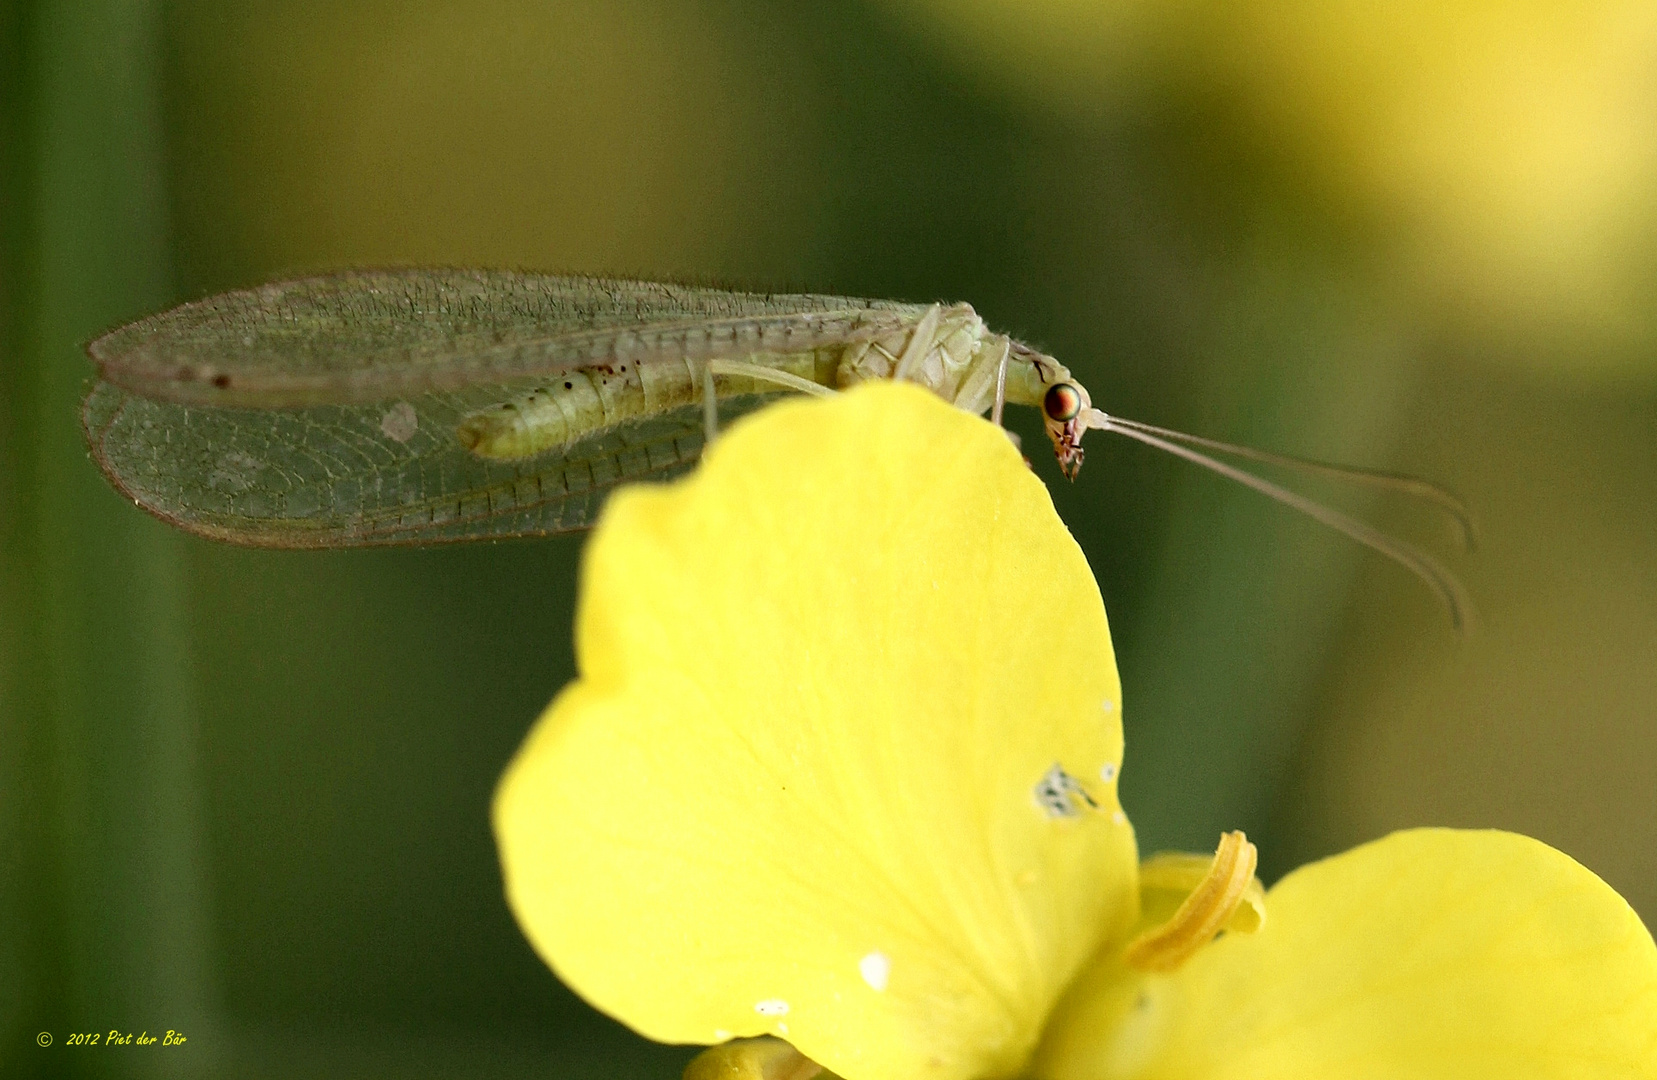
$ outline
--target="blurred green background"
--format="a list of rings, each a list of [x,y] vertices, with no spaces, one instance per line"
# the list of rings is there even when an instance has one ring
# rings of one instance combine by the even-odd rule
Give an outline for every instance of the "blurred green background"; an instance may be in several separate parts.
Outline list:
[[[1115,631],[1126,697],[1124,800],[1146,847],[1210,848],[1221,829],[1241,826],[1260,843],[1267,877],[1400,826],[1504,827],[1546,839],[1605,877],[1651,922],[1657,911],[1657,31],[1650,0],[1356,4],[1206,0],[450,0],[0,0],[0,1074],[9,1076],[675,1077],[686,1052],[647,1045],[582,1006],[536,961],[503,907],[486,812],[494,779],[537,712],[572,672],[569,627],[579,537],[450,549],[306,554],[237,550],[179,536],[123,503],[87,462],[76,417],[90,371],[81,347],[101,329],[184,299],[303,271],[369,264],[472,264],[681,277],[915,300],[954,299],[1065,360],[1108,410],[1204,435],[1431,476],[1468,496],[1483,522],[1482,551],[1452,560],[1479,600],[1483,630],[1464,643],[1410,576],[1258,497],[1143,448],[1096,437],[1076,485],[1036,461],[1099,577]],[[1448,550],[1442,525],[1410,508],[1312,488],[1402,534]],[[184,1031],[181,1049],[71,1049],[70,1031]]]

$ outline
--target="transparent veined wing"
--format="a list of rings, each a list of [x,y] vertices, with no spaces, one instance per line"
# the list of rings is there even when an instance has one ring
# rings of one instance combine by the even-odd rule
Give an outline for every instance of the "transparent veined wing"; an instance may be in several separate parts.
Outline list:
[[[617,364],[661,364],[814,348],[878,335],[914,321],[922,306],[834,297],[763,295],[666,284],[466,270],[360,271],[274,284],[207,298],[114,330],[88,347],[102,378],[83,404],[83,421],[95,460],[118,489],[154,515],[200,535],[258,546],[323,547],[435,542],[554,533],[588,526],[606,490],[626,480],[668,477],[694,463],[704,441],[699,411],[680,408],[597,431],[560,449],[513,461],[485,460],[466,452],[454,435],[461,419],[571,369]],[[721,403],[725,417],[756,403]]]
[[[453,441],[453,422],[491,395],[460,391],[417,395],[391,403],[266,410],[182,405],[139,397],[101,382],[85,401],[83,417],[97,461],[120,492],[165,521],[198,535],[253,546],[308,548],[427,543],[552,534],[589,527],[606,492],[624,481],[670,478],[694,464],[704,444],[700,410],[684,409],[608,430],[559,452],[508,462],[484,460],[465,452]],[[736,415],[748,402],[722,402],[724,415]]]
[[[133,323],[98,338],[88,347],[103,379],[140,396],[183,403],[265,408],[370,402],[427,390],[450,390],[630,359],[646,363],[814,348],[876,335],[918,320],[925,306],[828,296],[745,293],[665,283],[469,270],[405,270],[350,272],[283,282],[208,297]]]

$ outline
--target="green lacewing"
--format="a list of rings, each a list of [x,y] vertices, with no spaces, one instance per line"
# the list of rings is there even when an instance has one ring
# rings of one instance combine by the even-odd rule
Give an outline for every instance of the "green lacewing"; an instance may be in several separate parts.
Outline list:
[[[588,527],[608,491],[622,482],[671,477],[693,466],[721,414],[739,413],[782,391],[829,393],[871,378],[898,378],[920,383],[958,407],[999,420],[1005,402],[1037,407],[1066,477],[1082,467],[1081,435],[1090,428],[1116,432],[1204,465],[1302,511],[1411,568],[1445,600],[1458,626],[1469,606],[1454,577],[1427,553],[1195,448],[1335,475],[1427,498],[1466,521],[1465,510],[1445,491],[1411,478],[1307,462],[1170,431],[1106,414],[1058,360],[987,328],[967,304],[921,304],[809,294],[762,294],[657,282],[461,269],[357,270],[274,283],[200,299],[116,329],[89,344],[99,375],[81,413],[93,457],[115,487],[153,515],[197,535],[253,546],[311,548],[442,542],[551,534]]]

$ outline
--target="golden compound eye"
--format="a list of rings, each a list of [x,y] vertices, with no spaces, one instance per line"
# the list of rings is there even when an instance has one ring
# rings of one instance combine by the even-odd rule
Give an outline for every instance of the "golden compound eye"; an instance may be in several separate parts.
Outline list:
[[[1074,419],[1079,413],[1082,407],[1082,400],[1080,390],[1075,384],[1065,382],[1055,384],[1048,389],[1043,400],[1043,410],[1047,417],[1055,421],[1064,422]]]

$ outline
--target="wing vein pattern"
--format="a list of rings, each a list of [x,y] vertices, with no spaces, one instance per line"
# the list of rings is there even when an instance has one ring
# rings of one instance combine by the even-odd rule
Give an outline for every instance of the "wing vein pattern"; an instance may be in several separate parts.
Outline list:
[[[570,372],[635,373],[643,367],[767,354],[793,354],[874,339],[914,323],[925,306],[828,296],[744,293],[672,284],[489,271],[411,269],[351,272],[272,284],[199,300],[112,331],[88,346],[101,376],[83,405],[83,421],[95,459],[119,491],[156,516],[200,535],[258,546],[323,547],[435,542],[556,533],[588,526],[607,490],[624,481],[672,476],[692,465],[702,449],[700,411],[674,408],[606,427],[553,451],[515,460],[484,460],[458,445],[455,433],[462,419]],[[752,396],[721,402],[721,414],[732,417],[764,399]]]

